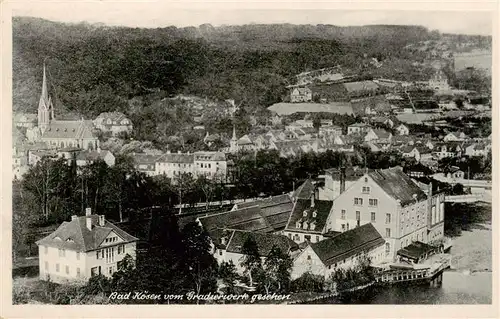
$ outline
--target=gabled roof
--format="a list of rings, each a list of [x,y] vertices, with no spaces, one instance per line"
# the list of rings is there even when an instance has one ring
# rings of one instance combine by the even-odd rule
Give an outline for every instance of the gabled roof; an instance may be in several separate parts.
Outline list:
[[[197,161],[225,161],[226,159],[225,153],[221,152],[200,152],[202,151],[193,153],[194,155],[194,160]]]
[[[100,152],[98,151],[82,151],[77,154],[76,156],[76,160],[95,161],[99,159],[103,159],[109,154],[113,155],[110,151],[106,150],[101,150]]]
[[[86,226],[86,216],[80,216],[69,222],[64,222],[52,233],[36,242],[37,245],[41,245],[58,248],[84,252],[95,250],[109,234],[110,232],[114,232],[125,242],[137,241],[138,239],[122,230],[113,224],[105,220],[104,226],[99,226],[98,219],[98,215],[91,215],[92,230],[89,230]]]
[[[133,160],[134,158],[134,163],[138,165],[139,164],[152,164],[154,165],[159,158],[163,156],[164,155],[157,155],[142,153],[133,153],[132,156]]]
[[[348,181],[356,181],[361,177],[365,175],[366,173],[374,171],[374,170],[369,168],[355,167],[346,167],[345,170],[345,180]],[[325,173],[331,176],[333,180],[337,180],[340,181],[340,169],[336,168],[328,168],[330,169],[325,169]]]
[[[194,156],[193,154],[181,153],[167,153],[157,157],[154,161],[156,162],[169,163],[194,163]],[[153,161],[153,158],[149,159]]]
[[[333,201],[319,200],[314,200],[314,207],[311,207],[311,199],[298,199],[296,202],[285,230],[313,233],[321,233],[326,223],[327,218],[333,205]],[[297,221],[310,223],[313,222],[315,223],[315,229],[305,229],[296,227]],[[307,216],[304,216],[304,211],[306,211]],[[316,215],[314,218],[314,212]]]
[[[374,128],[376,129],[372,129],[375,134],[378,138],[389,138],[391,135],[391,133],[385,130],[381,129],[380,129]]]
[[[258,250],[260,256],[264,257],[268,256],[273,246],[278,247],[281,251],[281,252],[286,254],[299,248],[297,244],[286,236],[282,235],[271,234],[251,232],[238,230],[234,230],[226,249],[227,252],[236,253],[242,254],[242,248],[244,244],[247,240],[251,238],[256,242]]]
[[[420,201],[427,198],[426,194],[410,179],[410,177],[403,173],[401,169],[397,168],[388,168],[390,169],[385,169],[373,171],[369,175],[384,191],[387,194],[391,197],[401,202],[401,207],[416,201],[414,200]],[[416,198],[412,197],[416,194]]]
[[[362,252],[366,252],[385,244],[385,241],[372,224],[368,223],[337,235],[333,237],[310,245],[313,250],[318,256],[325,266],[328,266],[358,254]]]
[[[115,112],[105,112],[101,113],[97,116],[96,120],[102,119],[104,121],[111,119],[112,121],[116,121],[119,123],[121,120],[126,119],[128,118],[121,112],[113,111]]]
[[[236,205],[238,209],[241,209],[253,206],[259,206],[261,215],[265,218],[270,226],[276,231],[282,230],[285,227],[293,208],[293,203],[289,195],[285,194],[284,195],[280,195],[262,199],[256,201],[240,203]]]

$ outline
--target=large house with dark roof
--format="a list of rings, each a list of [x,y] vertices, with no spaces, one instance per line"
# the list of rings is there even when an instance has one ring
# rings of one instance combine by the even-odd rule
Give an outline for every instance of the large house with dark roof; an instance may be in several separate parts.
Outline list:
[[[433,224],[440,223],[444,220],[444,207],[441,203],[442,197],[435,199],[431,189],[424,191],[403,172],[401,168],[397,167],[389,169],[377,170],[365,174],[335,199],[325,225],[326,230],[343,232],[371,222],[386,241],[385,248],[385,256],[389,259],[393,259],[398,249],[406,247],[413,241],[429,242],[429,234],[434,227],[428,223],[428,217],[433,211],[436,216]],[[432,198],[435,204],[431,203]]]
[[[384,245],[385,241],[373,225],[369,223],[318,242],[309,244],[294,260],[291,278],[295,279],[307,272],[327,278],[336,270],[342,268],[346,269],[355,266],[359,256],[366,256],[370,258],[372,263],[376,264],[384,260]]]
[[[132,131],[133,127],[131,120],[127,118],[125,114],[116,111],[114,112],[104,112],[98,115],[98,116],[93,122],[96,127],[104,132],[111,132],[112,135],[116,135],[121,132],[125,132],[129,133]]]
[[[85,281],[92,277],[100,274],[109,277],[120,268],[123,258],[129,254],[135,261],[136,253],[136,243],[138,239],[119,228],[105,219],[103,215],[92,215],[88,207],[85,216],[79,216],[73,215],[70,222],[64,222],[52,233],[36,242],[39,248],[39,259],[40,279],[61,283],[73,281]]]

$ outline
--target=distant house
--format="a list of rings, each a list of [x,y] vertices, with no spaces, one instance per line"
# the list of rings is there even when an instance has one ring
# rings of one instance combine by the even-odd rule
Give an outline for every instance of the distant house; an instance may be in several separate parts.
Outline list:
[[[432,154],[431,150],[424,146],[406,146],[401,149],[402,155],[404,157],[409,157],[414,158],[418,162],[428,160],[432,158]]]
[[[368,132],[368,131],[371,127],[371,126],[365,123],[356,123],[351,125],[350,126],[349,124],[347,133],[348,135],[353,134],[362,134]]]
[[[445,175],[447,178],[456,179],[464,179],[465,175],[465,173],[457,167],[456,166],[452,166],[445,170]]]
[[[38,119],[37,114],[25,113],[15,113],[13,115],[15,127],[33,128],[37,125],[37,121]]]
[[[109,167],[115,166],[115,157],[109,150],[105,150],[97,149],[99,150],[92,151],[88,150],[79,152],[76,155],[76,163],[79,167],[88,165],[93,163],[99,160],[103,160]]]
[[[132,153],[131,155],[134,162],[134,165],[135,169],[148,175],[148,176],[152,176],[156,175],[156,170],[155,168],[156,162],[160,157],[162,155],[155,155],[143,153]]]
[[[433,150],[436,155],[437,155],[438,159],[446,158],[447,157],[461,157],[462,155],[463,150],[461,144],[462,143],[453,142],[449,142],[447,143],[443,143],[437,144]]]
[[[409,129],[406,125],[402,124],[400,124],[400,125],[396,127],[396,132],[397,130],[398,135],[409,135]]]
[[[364,141],[366,142],[375,141],[385,143],[390,143],[390,142],[392,138],[392,133],[382,129],[372,129],[372,128],[368,130],[366,136],[365,134]]]
[[[328,278],[332,272],[341,268],[345,269],[356,266],[359,257],[364,256],[369,257],[373,265],[382,262],[385,258],[384,247],[385,241],[372,224],[369,223],[318,242],[309,244],[295,259],[291,276],[293,280],[307,272],[327,278]]]
[[[281,125],[282,123],[282,117],[276,114],[275,115],[271,117],[271,122],[273,126]]]
[[[325,126],[321,126],[319,129],[319,135],[322,136],[338,136],[342,135],[342,127],[334,125],[327,125]]]
[[[465,154],[468,156],[481,156],[486,157],[491,149],[491,145],[490,144],[480,143],[473,143],[465,148]]]
[[[295,88],[291,91],[290,98],[290,99],[292,103],[303,102],[308,102],[312,100],[312,90],[306,87],[297,87],[299,88]]]
[[[451,132],[447,134],[443,139],[444,142],[459,142],[463,141],[468,138],[466,134],[462,132]]]
[[[131,120],[126,117],[124,113],[118,112],[103,112],[93,121],[96,128],[100,129],[104,132],[111,132],[113,136],[123,132],[132,132],[133,126]]]
[[[114,273],[119,270],[125,256],[129,255],[134,261],[136,256],[136,243],[138,239],[106,220],[103,215],[92,215],[88,207],[85,216],[79,216],[73,215],[70,222],[64,222],[52,233],[36,242],[39,249],[39,275],[41,280],[49,280],[56,283],[75,282],[84,282],[93,276],[102,275],[109,277]]]

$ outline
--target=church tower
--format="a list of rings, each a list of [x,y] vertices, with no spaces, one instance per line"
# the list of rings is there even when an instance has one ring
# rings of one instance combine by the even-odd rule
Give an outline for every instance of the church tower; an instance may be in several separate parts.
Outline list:
[[[234,123],[233,124],[233,134],[232,138],[230,142],[230,152],[233,153],[237,153],[238,151],[238,140],[236,136],[236,131]]]
[[[52,102],[50,97],[48,93],[46,76],[45,63],[43,69],[43,76],[42,91],[41,96],[39,101],[38,112],[38,126],[43,134],[49,125],[51,120],[54,118],[54,112]]]

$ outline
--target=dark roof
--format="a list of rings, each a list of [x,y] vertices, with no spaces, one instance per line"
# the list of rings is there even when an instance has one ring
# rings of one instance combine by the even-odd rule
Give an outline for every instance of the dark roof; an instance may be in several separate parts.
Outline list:
[[[436,250],[436,247],[431,246],[419,241],[418,241],[411,243],[409,246],[402,248],[397,251],[397,254],[404,257],[417,260],[427,253],[431,252]]]
[[[254,206],[259,206],[261,215],[265,218],[271,227],[276,231],[282,230],[285,227],[293,208],[293,203],[289,195],[285,194],[284,195],[280,195],[262,199],[256,201],[240,203],[236,205],[238,209]]]
[[[416,198],[419,202],[427,197],[425,193],[405,174],[398,168],[388,168],[390,169],[377,170],[368,174],[388,195],[397,200],[400,200],[402,206],[415,201],[414,194],[416,194]]]
[[[102,242],[108,235],[113,230],[125,243],[139,240],[135,237],[122,230],[113,224],[105,220],[104,226],[99,226],[98,221],[98,215],[91,215],[92,229],[91,231],[86,226],[86,216],[81,216],[69,222],[64,222],[52,233],[36,242],[39,245],[43,245],[53,247],[84,252],[93,250],[99,247]]]
[[[295,199],[309,199],[312,193],[314,192],[315,188],[311,180],[312,179],[307,179],[304,183],[295,190],[292,197]]]
[[[79,160],[84,160],[95,161],[99,159],[104,159],[104,158],[108,153],[113,154],[109,151],[107,150],[103,150],[99,151],[82,151],[77,154],[76,159]]]
[[[311,247],[325,265],[328,266],[337,262],[358,254],[364,251],[368,251],[379,246],[383,245],[385,241],[372,224],[369,223],[350,230],[328,239],[323,240],[319,242],[311,244]]]
[[[391,133],[383,129],[379,129],[375,128],[376,129],[372,129],[375,134],[378,138],[389,138],[391,134]]]
[[[181,153],[167,153],[156,158],[155,162],[174,163],[194,163],[194,156],[193,154]]]
[[[61,138],[84,139],[96,139],[97,137],[93,131],[93,125],[91,121],[84,120],[70,121],[57,121],[53,120],[55,121],[51,121],[47,129],[43,132],[42,138]]]
[[[259,206],[252,206],[249,207],[232,211],[201,217],[199,219],[204,229],[208,232],[219,228],[226,229],[234,229],[251,231],[262,232],[273,232],[274,230],[262,215]]]
[[[319,200],[314,200],[314,207],[311,207],[311,199],[298,199],[295,204],[289,220],[286,227],[287,230],[311,233],[321,233],[326,223],[327,218],[333,205],[333,201]],[[298,228],[296,227],[299,220],[301,224],[306,221],[309,225],[312,221],[316,224],[314,229],[303,229],[302,227]],[[306,211],[307,216],[303,216],[305,211]],[[316,216],[313,214],[316,213]]]
[[[156,162],[162,155],[155,155],[143,153],[134,153],[133,152],[132,157],[134,160],[135,164],[153,164],[153,166]]]
[[[252,238],[256,242],[260,256],[268,256],[273,246],[277,246],[283,253],[288,253],[291,251],[298,249],[298,244],[297,244],[286,236],[282,235],[259,233],[235,230],[232,235],[226,249],[227,252],[237,253],[241,254],[242,248],[246,240]]]

